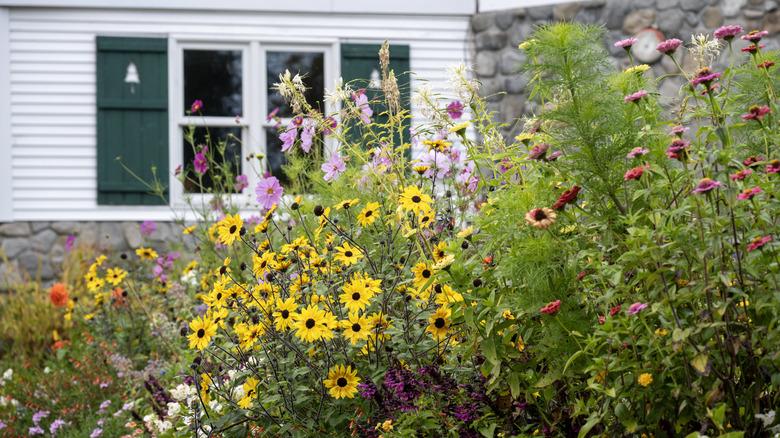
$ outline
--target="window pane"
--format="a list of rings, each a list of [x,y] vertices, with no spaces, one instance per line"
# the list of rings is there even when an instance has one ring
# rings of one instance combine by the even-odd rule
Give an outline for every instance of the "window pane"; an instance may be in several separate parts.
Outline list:
[[[287,163],[285,155],[281,150],[282,142],[279,138],[278,130],[273,128],[266,128],[266,157],[268,165],[268,171],[279,180],[282,185],[286,186],[289,182],[282,170],[282,166]]]
[[[186,193],[203,193],[215,190],[215,187],[221,186],[226,188],[225,192],[234,192],[233,185],[235,176],[241,173],[242,166],[241,161],[241,127],[196,127],[194,131],[193,142],[195,147],[189,143],[186,137],[186,131],[183,147],[184,168],[187,169],[187,178],[184,183]],[[193,171],[193,162],[196,151],[201,149],[203,145],[209,145],[209,152],[211,159],[214,163],[209,164],[209,168],[202,177],[202,186],[198,182],[198,174]],[[230,181],[221,181],[217,179],[224,177],[224,170],[213,169],[224,164],[229,165],[229,170],[232,175]]]
[[[191,105],[197,98],[203,102],[203,107],[199,112],[206,116],[218,116],[233,117],[242,114],[242,52],[237,50],[184,50],[184,105],[185,113],[190,110]]]
[[[306,96],[308,102],[314,107],[323,110],[324,90],[324,54],[315,52],[266,52],[268,92],[268,105],[267,109],[269,113],[279,107],[278,117],[289,117],[293,115],[291,109],[284,100],[273,88],[273,84],[279,81],[279,75],[289,70],[292,75],[300,74],[307,89]]]

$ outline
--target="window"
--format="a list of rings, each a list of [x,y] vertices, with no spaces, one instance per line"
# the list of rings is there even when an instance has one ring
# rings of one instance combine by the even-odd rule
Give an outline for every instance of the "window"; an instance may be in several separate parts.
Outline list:
[[[262,175],[254,174],[259,165],[243,160],[251,153],[261,158],[262,170],[270,172],[285,183],[285,179],[281,168],[286,161],[278,137],[278,129],[287,125],[292,118],[292,110],[274,90],[273,85],[285,70],[304,76],[308,100],[314,107],[327,112],[334,111],[324,103],[325,85],[334,83],[337,42],[289,44],[268,43],[261,41],[229,41],[222,43],[202,43],[173,38],[171,90],[172,115],[171,126],[171,144],[176,145],[171,152],[171,169],[181,166],[192,169],[192,160],[209,137],[214,145],[219,140],[225,142],[220,149],[225,151],[214,158],[220,163],[231,166],[236,174],[243,173],[249,178],[249,188],[244,190],[244,195],[251,196],[253,187]],[[173,203],[181,206],[184,197],[216,190],[213,176],[208,170],[199,181],[186,181],[184,187],[176,183],[171,187]],[[201,100],[204,107],[196,114],[190,113],[190,106],[196,100]],[[222,187],[231,187],[230,182],[222,182]],[[267,117],[273,112],[277,119]]]

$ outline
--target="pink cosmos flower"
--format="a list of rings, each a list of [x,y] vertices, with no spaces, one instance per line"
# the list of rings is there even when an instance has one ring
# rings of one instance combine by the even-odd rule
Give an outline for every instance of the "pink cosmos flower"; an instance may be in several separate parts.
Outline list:
[[[759,236],[753,239],[746,247],[747,252],[751,252],[757,249],[761,248],[773,240],[772,236],[766,235],[768,236]]]
[[[197,99],[192,102],[190,110],[191,110],[191,113],[196,113],[200,111],[203,107],[203,103],[201,99]]]
[[[629,102],[637,102],[649,94],[646,90],[640,90],[636,92],[631,94],[624,97],[624,102],[628,103]]]
[[[656,50],[664,54],[671,56],[680,46],[683,42],[676,38],[671,38],[673,39],[668,39],[662,42],[657,45]]]
[[[315,124],[314,120],[307,118],[302,123],[302,128],[300,137],[301,139],[301,149],[306,153],[310,152],[313,142],[313,138],[315,134]]]
[[[148,237],[156,231],[157,227],[155,221],[145,220],[140,225],[140,230],[141,234]]]
[[[627,158],[631,159],[636,158],[636,157],[645,155],[649,153],[649,149],[641,147],[635,147],[627,154]]]
[[[324,135],[328,135],[332,134],[335,130],[337,128],[338,124],[337,120],[333,117],[329,116],[324,119],[324,122],[325,126],[322,131]]]
[[[763,119],[764,116],[771,112],[770,108],[766,105],[762,106],[753,105],[748,109],[748,113],[741,115],[742,120],[755,120],[759,121]]]
[[[550,146],[549,144],[545,143],[539,143],[541,144],[534,145],[531,149],[529,153],[529,158],[536,160],[544,160],[547,152]]]
[[[642,311],[643,310],[648,307],[648,304],[639,302],[634,302],[636,303],[631,304],[627,312],[628,315],[634,315]]]
[[[463,103],[458,100],[456,100],[447,105],[446,110],[451,119],[455,120],[460,119],[463,114],[464,107]]]
[[[716,181],[709,178],[702,178],[695,189],[692,190],[692,193],[699,194],[703,193],[707,193],[717,188],[722,186],[722,183]]]
[[[750,169],[743,169],[731,175],[730,174],[730,179],[734,181],[739,181],[743,180],[748,176],[752,174],[754,172]]]
[[[282,196],[283,189],[276,177],[272,176],[267,176],[258,182],[255,190],[257,197],[256,196],[257,201],[263,209],[268,210],[279,202]]]
[[[269,122],[275,118],[278,113],[280,109],[279,107],[275,107],[271,112],[267,114],[266,119],[267,122]]]
[[[236,192],[242,192],[249,185],[247,176],[242,174],[235,177],[234,188]]]
[[[370,123],[373,112],[369,105],[368,99],[365,93],[365,89],[361,89],[354,92],[351,97],[353,101],[356,106],[360,111],[360,118],[363,123],[368,124]]]
[[[622,48],[628,51],[637,41],[637,38],[633,37],[631,37],[626,39],[620,40],[614,43],[614,47]]]
[[[281,152],[287,152],[292,148],[297,137],[298,131],[298,125],[296,122],[297,118],[290,121],[285,129],[279,136],[279,138],[282,142]]]
[[[667,157],[671,159],[676,159],[683,162],[687,157],[687,149],[691,143],[681,139],[675,139],[669,147],[667,148],[666,153]]]
[[[760,31],[756,30],[754,30],[741,37],[742,40],[749,41],[753,43],[758,43],[761,39],[769,34],[769,32],[765,30]]]
[[[346,169],[345,163],[339,153],[335,153],[331,155],[328,161],[321,165],[321,169],[325,174],[323,178],[324,180],[329,182],[334,180],[338,178]]]
[[[647,164],[641,165],[628,170],[624,175],[624,181],[635,180],[639,180],[647,168],[648,170],[650,166]]]
[[[737,199],[742,200],[750,200],[758,194],[762,192],[762,190],[760,187],[756,186],[756,187],[744,189],[739,195],[738,193]]]
[[[203,146],[201,150],[195,154],[193,161],[194,170],[200,175],[205,174],[208,169],[208,161],[206,157],[206,153],[208,152],[208,146]]]
[[[738,34],[742,33],[744,29],[739,25],[725,25],[715,30],[714,35],[716,38],[725,40],[726,41],[730,41],[734,39]]]
[[[770,161],[768,165],[766,167],[766,173],[771,174],[775,174],[780,173],[780,160],[775,159]]]

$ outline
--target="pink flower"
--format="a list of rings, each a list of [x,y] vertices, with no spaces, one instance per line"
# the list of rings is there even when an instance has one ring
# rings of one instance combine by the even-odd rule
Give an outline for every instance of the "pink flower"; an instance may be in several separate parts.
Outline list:
[[[687,149],[691,143],[681,139],[675,139],[669,147],[667,148],[666,153],[667,157],[671,159],[676,159],[680,161],[684,161],[687,157]]]
[[[753,105],[748,109],[748,113],[741,116],[742,120],[755,120],[759,121],[763,119],[764,116],[771,112],[770,108],[766,105],[762,106]]]
[[[768,165],[766,167],[766,173],[771,174],[773,174],[780,173],[780,160],[775,159],[770,161]]]
[[[547,157],[547,161],[550,162],[555,161],[563,154],[562,151],[557,150],[550,153],[551,154]]]
[[[637,157],[640,156],[646,155],[650,151],[646,148],[640,147],[635,147],[627,154],[627,158],[632,159]]]
[[[561,300],[556,300],[549,303],[541,308],[540,311],[542,314],[553,315],[557,313],[559,309],[561,304]]]
[[[544,160],[547,152],[550,146],[549,144],[545,143],[539,143],[541,144],[534,145],[531,149],[529,153],[529,158],[536,160]]]
[[[761,248],[773,240],[771,236],[767,235],[768,236],[759,236],[753,239],[746,247],[747,252],[751,252],[757,249]]]
[[[757,67],[765,69],[769,69],[771,67],[775,65],[775,62],[770,60],[766,60],[758,64]]]
[[[624,181],[635,180],[639,180],[647,168],[648,170],[650,166],[647,164],[641,165],[628,170],[624,175]]]
[[[463,114],[464,106],[460,101],[456,100],[447,105],[446,109],[451,119],[455,120],[460,119]]]
[[[267,122],[269,122],[275,118],[278,113],[280,109],[279,107],[275,107],[271,112],[267,114],[266,119]]]
[[[637,41],[637,38],[633,37],[631,37],[626,39],[620,40],[614,43],[614,47],[622,48],[628,51]]]
[[[742,40],[749,41],[753,43],[758,43],[761,39],[769,34],[769,32],[765,30],[762,31],[754,30],[741,37]]]
[[[726,41],[730,41],[736,37],[739,34],[743,32],[742,26],[738,25],[725,25],[715,30],[714,35],[716,38],[725,40]]]
[[[599,315],[598,318],[598,324],[600,325],[604,325],[606,321],[606,317],[603,315]]]
[[[234,188],[236,192],[242,192],[249,185],[247,176],[242,174],[235,177]]]
[[[330,116],[329,116],[324,119],[325,128],[324,126],[323,131],[322,131],[324,135],[329,135],[334,132],[338,125],[337,121],[334,117]]]
[[[681,136],[690,129],[690,128],[682,126],[683,125],[679,125],[672,127],[669,132],[671,135],[675,135],[679,137],[683,137]]]
[[[743,160],[742,164],[748,167],[753,167],[755,166],[762,161],[764,161],[764,157],[762,156],[750,156]]]
[[[640,90],[636,92],[631,94],[624,97],[624,102],[628,103],[629,102],[637,102],[649,94],[646,90]]]
[[[754,172],[750,169],[743,169],[731,175],[730,174],[730,179],[734,181],[739,181],[743,180],[748,176],[752,174]]]
[[[368,124],[371,122],[371,117],[373,114],[373,110],[370,108],[367,96],[364,89],[361,89],[353,92],[352,97],[353,102],[360,111],[360,118],[363,123]]]
[[[156,232],[157,227],[155,221],[145,220],[140,225],[140,230],[141,234],[145,236],[149,236],[154,233],[155,230]]]
[[[290,121],[285,129],[279,136],[279,138],[282,142],[281,152],[287,152],[292,148],[297,137],[298,131],[298,125],[299,125],[296,121],[297,118]]]
[[[742,52],[753,54],[757,53],[759,50],[765,48],[765,44],[751,44],[751,45],[744,47],[740,49]]]
[[[191,113],[196,113],[200,111],[203,107],[203,103],[201,99],[197,99],[192,102],[191,107],[190,109]]]
[[[268,176],[259,181],[255,190],[257,197],[257,201],[263,209],[268,210],[279,202],[283,193],[283,189],[276,177],[272,176]]]
[[[712,72],[708,67],[704,67],[699,70],[695,76],[690,82],[692,86],[696,86],[700,84],[704,84],[708,88],[713,81],[721,76],[721,74],[716,72]]]
[[[692,193],[699,194],[703,193],[707,193],[717,188],[722,186],[722,183],[716,181],[709,178],[702,178],[695,189],[692,190]]]
[[[763,191],[760,187],[756,186],[756,187],[744,189],[737,197],[740,200],[749,200],[754,199],[752,198]]]
[[[76,240],[76,236],[74,235],[68,235],[66,238],[65,244],[64,248],[66,252],[70,252],[73,248]]]
[[[640,312],[649,306],[646,303],[636,302],[632,304],[631,304],[627,312],[628,315],[634,315]]]
[[[315,123],[312,119],[306,118],[302,123],[302,129],[300,137],[301,139],[301,149],[306,153],[310,152],[313,142],[313,138],[315,134]]]
[[[321,170],[326,173],[323,178],[324,180],[329,182],[338,178],[346,169],[346,165],[342,158],[338,152],[332,154],[329,160],[321,165]]]
[[[208,150],[208,146],[203,146],[199,152],[195,154],[193,161],[193,165],[196,172],[201,175],[205,174],[208,169],[208,161],[206,157],[206,154]]]
[[[664,54],[671,56],[680,46],[683,42],[681,40],[674,38],[668,39],[662,42],[657,45],[656,50]]]

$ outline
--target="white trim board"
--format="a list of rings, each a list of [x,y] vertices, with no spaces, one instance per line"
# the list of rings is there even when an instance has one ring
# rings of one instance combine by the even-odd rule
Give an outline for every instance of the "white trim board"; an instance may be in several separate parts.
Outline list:
[[[10,71],[10,29],[9,12],[8,8],[0,8],[0,60],[4,60],[0,64],[0,222],[9,222],[13,220],[12,190],[12,145],[11,112]]]

